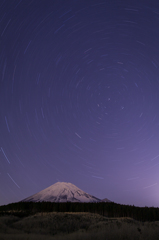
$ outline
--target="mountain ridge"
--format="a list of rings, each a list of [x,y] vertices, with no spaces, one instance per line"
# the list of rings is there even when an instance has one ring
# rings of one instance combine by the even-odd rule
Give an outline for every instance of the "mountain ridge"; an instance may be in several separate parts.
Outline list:
[[[62,182],[58,182],[54,184],[45,189],[22,200],[24,202],[40,202],[44,201],[55,202],[102,202],[102,200],[96,197],[85,192],[73,184],[72,183]],[[109,202],[111,201],[107,199]]]

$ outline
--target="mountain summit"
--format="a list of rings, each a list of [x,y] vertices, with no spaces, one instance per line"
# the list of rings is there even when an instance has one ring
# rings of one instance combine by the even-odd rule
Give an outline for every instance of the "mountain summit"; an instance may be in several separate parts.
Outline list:
[[[100,202],[101,200],[93,196],[86,193],[71,183],[61,182],[57,182],[49,187],[23,200],[23,201],[28,202],[40,202],[44,201],[55,202]]]

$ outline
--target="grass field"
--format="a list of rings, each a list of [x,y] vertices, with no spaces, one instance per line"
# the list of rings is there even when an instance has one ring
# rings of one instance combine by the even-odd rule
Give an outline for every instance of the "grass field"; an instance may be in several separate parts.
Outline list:
[[[136,221],[130,218],[107,218],[97,214],[85,213],[57,213],[53,212],[51,213],[40,213],[26,217],[19,217],[12,215],[5,215],[0,217],[0,240],[37,240],[35,239],[42,240],[42,239],[49,240],[90,240],[98,240],[96,239],[105,240],[158,240],[159,238],[159,222],[142,222]]]

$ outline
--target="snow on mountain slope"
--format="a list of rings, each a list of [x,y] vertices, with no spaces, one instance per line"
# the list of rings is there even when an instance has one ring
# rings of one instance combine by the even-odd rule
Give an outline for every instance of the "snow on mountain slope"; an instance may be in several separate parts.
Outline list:
[[[60,202],[100,202],[101,200],[93,196],[86,193],[71,183],[61,182],[57,182],[49,187],[23,200],[24,201],[43,202],[41,201]]]

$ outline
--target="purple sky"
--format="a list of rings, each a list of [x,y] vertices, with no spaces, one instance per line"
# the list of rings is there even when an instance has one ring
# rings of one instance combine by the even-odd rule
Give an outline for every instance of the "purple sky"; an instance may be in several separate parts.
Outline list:
[[[159,206],[159,1],[146,1],[136,0],[130,1],[92,0],[3,0],[0,3],[0,205],[16,202],[42,190],[58,181],[70,182],[85,191],[99,198],[107,198],[117,203],[141,206]]]

